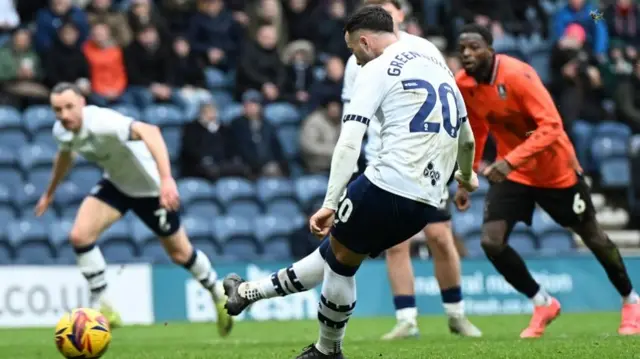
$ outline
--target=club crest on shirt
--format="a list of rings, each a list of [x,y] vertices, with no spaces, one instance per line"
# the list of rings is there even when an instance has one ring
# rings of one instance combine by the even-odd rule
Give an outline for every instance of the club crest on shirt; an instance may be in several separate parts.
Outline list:
[[[507,94],[505,85],[503,84],[498,84],[497,87],[498,93],[501,99],[504,100],[507,98]]]

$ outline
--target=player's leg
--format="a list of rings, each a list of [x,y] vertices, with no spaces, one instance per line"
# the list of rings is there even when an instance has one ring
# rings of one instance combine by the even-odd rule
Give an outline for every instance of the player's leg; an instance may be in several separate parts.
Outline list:
[[[224,281],[224,290],[228,298],[226,306],[228,313],[233,316],[238,315],[251,304],[259,300],[299,293],[316,287],[322,283],[324,274],[325,258],[326,253],[329,248],[329,237],[321,242],[319,247],[309,255],[287,267],[281,269],[264,278],[253,281],[246,281],[236,274],[231,274],[226,277]]]
[[[590,249],[602,266],[607,274],[609,279],[622,298],[623,306],[621,324],[619,328],[619,333],[625,335],[640,334],[640,298],[634,290],[625,266],[624,262],[616,245],[611,241],[598,222],[595,216],[596,212],[592,201],[589,187],[581,176],[578,183],[574,187],[560,190],[540,190],[539,201],[541,205],[559,224],[570,228],[581,237],[585,245]]]
[[[71,244],[76,254],[77,264],[81,272],[88,282],[91,293],[90,302],[92,307],[101,311],[108,319],[112,327],[118,327],[121,323],[120,316],[114,309],[107,296],[106,261],[99,247],[95,243],[101,234],[114,223],[121,218],[127,209],[121,193],[107,181],[102,181],[92,189],[91,194],[84,199],[78,211],[69,236]]]
[[[430,224],[425,227],[424,231],[430,251],[432,255],[435,275],[441,290],[441,296],[445,312],[449,319],[449,328],[452,333],[458,334],[463,336],[478,337],[482,335],[481,331],[476,327],[466,318],[464,308],[463,297],[460,283],[461,279],[460,258],[455,243],[451,226],[451,221],[445,221]]]
[[[131,208],[136,214],[159,238],[165,250],[173,262],[183,267],[210,292],[218,314],[217,324],[220,335],[225,336],[229,334],[233,324],[231,319],[224,309],[225,300],[221,285],[217,285],[217,274],[213,268],[209,259],[206,254],[194,248],[180,222],[180,217],[177,212],[169,211],[161,207],[158,198],[133,198]]]
[[[549,323],[559,315],[560,306],[557,301],[546,293],[534,279],[520,255],[508,244],[508,237],[515,224],[520,220],[530,224],[535,204],[534,193],[530,187],[510,181],[493,184],[490,189],[487,197],[482,232],[482,247],[487,257],[496,269],[512,287],[532,300],[535,308],[533,315],[528,327],[521,333],[521,337],[525,338],[541,336]]]
[[[386,257],[387,271],[393,295],[394,306],[396,313],[397,323],[391,331],[383,336],[382,339],[387,340],[399,339],[418,336],[419,332],[417,322],[417,312],[415,296],[414,275],[410,255],[410,241],[407,240],[385,251]]]

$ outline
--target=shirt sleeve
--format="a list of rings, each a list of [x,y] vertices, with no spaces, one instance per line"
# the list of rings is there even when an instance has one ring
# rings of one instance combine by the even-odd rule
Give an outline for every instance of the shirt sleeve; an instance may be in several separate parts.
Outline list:
[[[376,73],[375,63],[370,63],[361,69],[361,75],[357,78],[354,88],[352,101],[348,107],[348,111],[342,119],[343,123],[340,136],[333,154],[328,186],[323,207],[336,210],[341,196],[357,164],[363,138],[371,119],[380,106],[387,91],[385,81],[387,76]]]
[[[130,141],[130,129],[134,121],[132,118],[125,116],[114,110],[94,107],[87,115],[93,117],[92,126],[92,131],[97,135],[107,136],[116,138],[122,142]]]
[[[356,78],[360,69],[359,65],[357,63],[355,56],[352,55],[348,60],[345,69],[344,77],[343,82],[342,95],[341,95],[343,103],[347,103],[351,101],[353,89],[355,85]]]
[[[561,117],[549,93],[534,70],[530,68],[525,68],[523,72],[510,75],[509,83],[513,89],[517,100],[520,106],[527,116],[534,120],[537,125],[537,129],[522,143],[505,156],[505,159],[512,167],[517,168],[533,156],[544,150],[558,140],[563,131],[563,127]]]

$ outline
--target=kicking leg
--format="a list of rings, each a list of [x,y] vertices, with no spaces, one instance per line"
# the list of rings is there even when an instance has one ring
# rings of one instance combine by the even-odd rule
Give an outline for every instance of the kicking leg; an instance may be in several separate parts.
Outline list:
[[[419,336],[419,332],[417,324],[417,312],[415,296],[414,279],[414,275],[410,255],[410,241],[407,240],[391,248],[386,251],[386,257],[387,271],[392,290],[397,322],[396,326],[388,333],[381,338],[384,340],[389,340],[406,338]]]
[[[424,230],[430,250],[432,255],[435,275],[438,281],[441,291],[442,300],[445,312],[449,319],[449,328],[452,333],[472,337],[478,337],[482,336],[482,332],[468,320],[465,315],[463,299],[460,283],[461,279],[460,258],[455,244],[450,221],[445,222],[438,222],[427,225]]]
[[[510,246],[506,242],[513,225],[503,220],[486,222],[483,226],[481,242],[483,250],[496,269],[516,290],[532,299],[535,309],[528,328],[519,335],[523,338],[540,337],[544,333],[546,326],[560,314],[560,306],[558,301],[547,294],[533,278],[521,256]]]
[[[229,314],[234,316],[238,315],[251,304],[259,300],[299,293],[316,287],[322,282],[324,275],[325,257],[326,253],[329,248],[329,238],[325,238],[318,248],[306,257],[285,268],[280,269],[269,276],[255,281],[246,281],[236,274],[231,274],[226,277],[224,281],[224,287],[225,293],[228,297],[226,307]]]
[[[224,308],[225,300],[221,285],[217,285],[217,273],[213,268],[207,255],[193,247],[183,227],[181,227],[173,234],[165,237],[161,237],[161,241],[166,251],[174,263],[182,266],[186,269],[211,293],[218,315],[217,322],[219,334],[224,337],[228,335],[232,329],[233,323],[232,319],[226,312]]]
[[[69,235],[70,241],[76,254],[77,264],[81,272],[88,282],[91,293],[90,300],[92,307],[101,311],[107,318],[112,328],[121,325],[121,320],[119,315],[113,308],[107,297],[106,262],[99,248],[95,243],[100,235],[115,222],[121,218],[121,212],[110,205],[97,198],[89,196],[82,202]]]

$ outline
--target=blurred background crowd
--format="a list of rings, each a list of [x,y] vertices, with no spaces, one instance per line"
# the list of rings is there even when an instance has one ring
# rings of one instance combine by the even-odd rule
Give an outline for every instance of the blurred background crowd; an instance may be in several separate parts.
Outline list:
[[[342,77],[349,53],[341,32],[347,18],[361,3],[357,0],[0,0],[0,203],[0,221],[8,225],[6,260],[0,249],[0,261],[40,262],[64,257],[53,228],[64,228],[86,191],[100,175],[96,168],[81,162],[58,194],[56,211],[44,231],[48,239],[44,252],[20,244],[40,233],[34,221],[28,227],[34,234],[30,238],[23,225],[12,231],[13,217],[28,221],[30,209],[48,179],[54,145],[50,132],[53,116],[46,106],[49,89],[60,80],[77,83],[92,104],[108,107],[162,127],[179,183],[193,238],[200,235],[212,252],[231,258],[278,258],[304,255],[317,244],[311,239],[305,242],[304,217],[322,201],[333,148],[340,133]],[[465,23],[476,22],[492,29],[495,50],[527,61],[535,68],[553,95],[585,169],[593,180],[600,217],[611,229],[638,226],[638,221],[633,174],[640,175],[640,160],[634,160],[640,144],[632,135],[640,133],[640,5],[634,0],[605,1],[567,0],[401,0],[407,16],[404,31],[430,39],[443,51],[453,72],[461,69],[456,54],[456,31]],[[572,237],[540,213],[533,229],[522,229],[521,253],[573,251],[576,245]],[[455,215],[454,224],[470,255],[481,255],[477,233],[481,222],[482,198],[488,186],[485,182],[470,213]],[[150,235],[133,220],[127,230],[122,229],[131,257],[155,257],[158,245],[146,240]],[[638,246],[639,238],[626,232],[618,236],[623,245]],[[127,250],[114,245],[115,260],[127,261]],[[121,239],[115,229],[106,237]],[[487,163],[493,154],[489,143]]]

